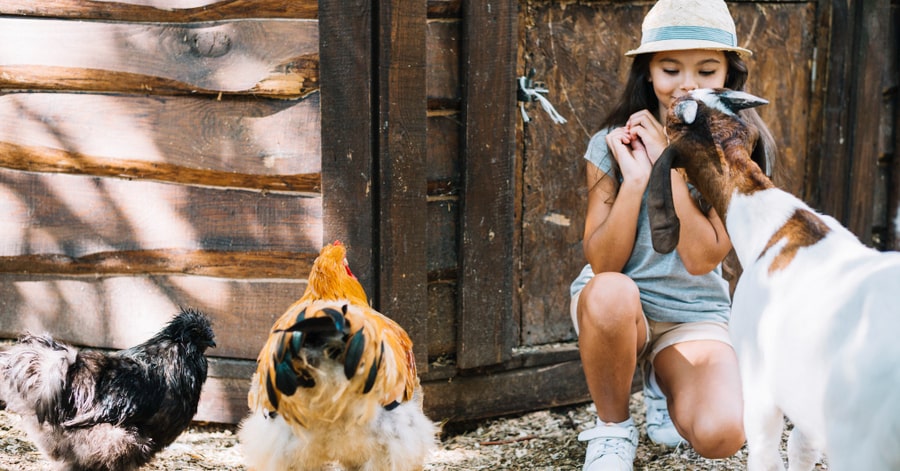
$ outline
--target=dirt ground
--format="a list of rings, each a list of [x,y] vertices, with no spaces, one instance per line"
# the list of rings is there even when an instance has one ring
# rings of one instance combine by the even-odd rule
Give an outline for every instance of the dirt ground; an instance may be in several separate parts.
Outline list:
[[[480,470],[503,471],[511,470],[576,471],[581,469],[586,444],[576,440],[578,432],[590,427],[594,420],[591,405],[582,405],[534,412],[519,416],[487,420],[470,424],[450,424],[445,428],[438,451],[432,457],[425,469],[429,471],[448,470]],[[233,425],[194,425],[153,461],[145,470],[245,470]],[[650,443],[643,429],[643,408],[639,392],[632,397],[632,412],[641,431],[640,443],[634,469],[638,471],[719,470],[746,470],[746,448],[727,460],[708,460],[700,457],[689,447],[670,450]],[[0,471],[43,471],[49,469],[49,465],[18,427],[18,417],[0,410]],[[823,464],[815,469],[828,469]]]

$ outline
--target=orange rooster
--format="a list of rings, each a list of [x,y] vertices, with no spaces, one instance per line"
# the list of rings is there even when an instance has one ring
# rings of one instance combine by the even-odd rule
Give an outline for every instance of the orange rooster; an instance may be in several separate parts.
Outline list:
[[[242,422],[239,434],[248,468],[252,471],[314,470],[335,464],[351,469],[404,471],[421,470],[435,443],[437,428],[422,412],[422,395],[409,336],[397,323],[369,307],[366,294],[346,262],[346,249],[339,241],[324,247],[314,263],[305,293],[275,323],[266,343],[260,352],[248,396],[250,415]]]

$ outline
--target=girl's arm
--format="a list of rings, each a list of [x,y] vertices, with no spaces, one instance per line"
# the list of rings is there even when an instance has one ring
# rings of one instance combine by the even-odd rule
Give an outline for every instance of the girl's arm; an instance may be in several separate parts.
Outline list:
[[[589,190],[583,247],[585,255],[595,273],[608,272],[621,272],[632,253],[642,196],[648,182],[651,165],[644,148],[638,141],[632,141],[624,129],[620,128],[611,131],[607,136],[607,143],[622,172],[623,180],[619,185],[613,175],[608,175],[591,163],[587,163],[587,183]]]
[[[714,209],[710,209],[708,214],[703,213],[691,195],[684,177],[676,170],[671,171],[673,198],[676,212],[680,221],[680,239],[676,248],[688,272],[695,275],[705,274],[714,269],[725,257],[732,247],[723,222]]]

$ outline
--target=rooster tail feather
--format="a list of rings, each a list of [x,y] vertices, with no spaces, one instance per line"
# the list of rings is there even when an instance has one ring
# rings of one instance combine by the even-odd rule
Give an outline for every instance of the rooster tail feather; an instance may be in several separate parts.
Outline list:
[[[274,385],[271,377],[267,377],[265,382],[267,397],[274,410],[278,410],[279,402],[279,397]]]
[[[384,344],[383,341],[380,345],[380,352],[374,363],[370,369],[366,380],[364,385],[363,394],[370,392],[374,385],[376,377],[381,365],[384,353]]]
[[[7,351],[0,359],[0,371],[2,375],[0,387],[0,400],[5,401],[12,411],[13,404],[20,404],[34,411],[40,424],[49,421],[57,424],[62,413],[63,399],[69,368],[76,361],[77,351],[52,339],[49,335],[36,336],[26,335],[20,339],[18,344]]]
[[[347,379],[351,379],[355,374],[358,368],[365,350],[366,341],[363,329],[359,329],[351,338],[347,345],[344,367],[344,372]]]
[[[299,384],[297,375],[293,368],[290,359],[284,361],[275,363],[275,386],[277,390],[284,394],[289,396],[294,394]]]

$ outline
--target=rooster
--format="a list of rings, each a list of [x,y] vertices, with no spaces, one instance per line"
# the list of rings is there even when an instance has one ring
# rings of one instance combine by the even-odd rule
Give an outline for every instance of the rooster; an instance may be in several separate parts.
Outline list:
[[[128,349],[110,353],[91,350],[80,350],[57,341],[48,335],[23,335],[16,344],[0,354],[0,399],[9,411],[20,415],[26,432],[46,457],[60,470],[135,470],[150,461],[156,453],[172,443],[189,424],[196,412],[202,387],[207,377],[207,360],[204,354],[208,347],[215,347],[214,335],[207,317],[196,310],[183,310],[153,337],[141,344]]]
[[[338,463],[348,469],[405,471],[422,469],[435,443],[437,428],[422,412],[422,395],[409,336],[397,323],[369,307],[365,291],[351,271],[345,257],[346,249],[339,241],[324,247],[314,263],[305,293],[275,323],[259,355],[247,400],[251,413],[241,424],[239,436],[250,471],[313,470]]]

